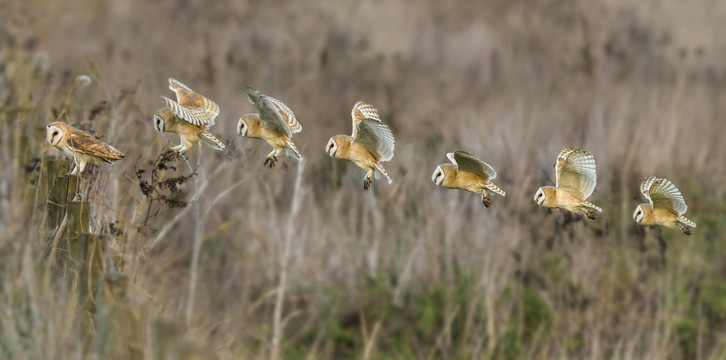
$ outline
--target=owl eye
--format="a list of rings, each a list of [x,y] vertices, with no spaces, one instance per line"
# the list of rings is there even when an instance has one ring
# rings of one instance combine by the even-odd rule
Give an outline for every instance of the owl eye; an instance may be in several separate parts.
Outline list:
[[[53,136],[57,136],[58,135],[58,131],[54,131],[52,134]]]

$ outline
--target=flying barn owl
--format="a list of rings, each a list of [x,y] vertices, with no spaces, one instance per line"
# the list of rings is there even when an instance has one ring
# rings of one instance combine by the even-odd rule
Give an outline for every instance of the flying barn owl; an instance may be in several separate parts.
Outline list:
[[[364,189],[368,190],[372,182],[372,176],[379,173],[384,175],[389,183],[393,183],[380,162],[392,160],[395,144],[395,140],[389,128],[381,122],[378,112],[372,105],[359,101],[354,106],[351,113],[353,129],[351,136],[343,135],[336,135],[330,138],[325,151],[332,157],[351,161],[367,172],[364,181]]]
[[[83,173],[88,162],[97,163],[104,162],[112,166],[116,160],[124,159],[125,155],[113,147],[97,139],[92,135],[86,132],[76,129],[65,123],[61,122],[54,122],[46,126],[46,138],[49,143],[58,149],[67,157],[73,160],[75,166],[70,174],[74,175]]]
[[[696,223],[684,217],[688,207],[679,190],[668,179],[653,177],[647,177],[641,184],[640,188],[643,195],[649,200],[649,204],[641,204],[636,207],[633,217],[636,223],[643,225],[659,225],[672,228],[678,225],[682,232],[688,235],[692,234],[689,227],[696,228]]]
[[[507,194],[490,180],[496,178],[496,172],[490,165],[478,159],[471,154],[463,151],[456,151],[447,154],[447,158],[451,161],[452,164],[441,164],[435,170],[432,176],[432,180],[436,185],[453,189],[459,189],[475,193],[481,193],[481,201],[486,207],[490,207],[490,201],[487,190],[489,190],[502,196]]]
[[[276,164],[278,155],[284,150],[289,155],[301,160],[302,156],[295,145],[291,140],[292,134],[300,132],[302,128],[301,124],[297,121],[294,114],[285,104],[278,100],[268,96],[250,87],[246,87],[249,102],[255,105],[260,113],[252,113],[243,115],[238,121],[237,132],[242,137],[254,138],[264,140],[274,148],[267,156],[264,165],[268,165],[271,168]]]
[[[596,211],[601,213],[602,209],[585,200],[594,192],[596,184],[596,166],[594,156],[585,150],[566,148],[560,152],[555,168],[556,174],[556,187],[546,186],[540,187],[534,196],[534,200],[538,205],[550,208],[559,208],[573,212],[583,211],[589,219],[597,219]]]
[[[166,106],[155,113],[153,119],[155,129],[160,132],[174,132],[179,135],[181,143],[168,150],[181,153],[186,151],[201,140],[213,149],[221,151],[225,149],[225,145],[207,130],[215,123],[215,119],[219,113],[219,106],[211,100],[192,91],[189,87],[170,77],[169,82],[169,88],[176,93],[177,102],[162,96],[162,100]]]

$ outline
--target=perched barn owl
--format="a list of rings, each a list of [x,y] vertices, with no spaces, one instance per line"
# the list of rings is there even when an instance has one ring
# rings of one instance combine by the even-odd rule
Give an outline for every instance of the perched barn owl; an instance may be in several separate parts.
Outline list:
[[[372,175],[380,173],[387,177],[388,182],[393,183],[380,162],[389,161],[393,156],[395,141],[389,128],[381,122],[378,112],[372,105],[359,101],[354,106],[351,113],[353,128],[351,136],[343,135],[337,135],[330,138],[325,151],[332,157],[351,161],[367,172],[364,181],[364,189],[368,190],[372,182]]]
[[[177,97],[176,102],[162,95],[162,100],[166,106],[155,113],[153,120],[155,129],[160,132],[174,132],[179,135],[181,144],[170,148],[170,151],[184,152],[201,140],[213,149],[221,151],[225,149],[225,145],[207,130],[215,123],[215,119],[219,113],[219,106],[212,101],[194,92],[189,87],[170,77],[169,82],[169,88],[175,92]]]
[[[238,121],[237,132],[240,136],[259,139],[266,141],[274,149],[267,155],[264,165],[268,165],[271,168],[276,164],[278,155],[284,150],[289,155],[301,160],[302,156],[294,144],[291,140],[292,134],[300,132],[302,128],[301,124],[297,121],[294,114],[285,104],[278,100],[268,96],[250,87],[246,87],[249,102],[255,105],[260,113],[252,113],[243,115]]]
[[[432,176],[432,180],[436,185],[453,189],[459,189],[475,193],[481,193],[481,198],[482,202],[486,207],[490,207],[490,201],[487,190],[494,192],[502,196],[507,194],[490,180],[496,178],[496,172],[490,165],[478,159],[471,154],[463,151],[457,151],[447,154],[447,158],[451,161],[452,164],[441,164],[435,170]]]
[[[62,152],[65,156],[73,160],[75,166],[70,174],[82,174],[88,162],[97,163],[104,162],[112,166],[116,160],[124,159],[125,155],[113,147],[97,139],[92,135],[86,132],[76,129],[65,123],[61,122],[54,122],[47,125],[46,134],[47,141]]]
[[[641,193],[649,200],[649,204],[641,204],[637,206],[633,215],[633,219],[639,224],[644,225],[659,225],[674,228],[677,224],[685,234],[691,235],[690,227],[696,228],[696,223],[682,216],[687,210],[687,206],[679,190],[667,179],[654,177],[647,177],[641,184]]]
[[[591,219],[597,218],[594,210],[602,213],[602,209],[585,200],[594,192],[596,184],[596,166],[594,156],[585,150],[566,148],[559,154],[555,168],[556,174],[556,187],[546,186],[540,187],[533,198],[538,205],[551,208],[559,208],[574,212],[582,211]]]

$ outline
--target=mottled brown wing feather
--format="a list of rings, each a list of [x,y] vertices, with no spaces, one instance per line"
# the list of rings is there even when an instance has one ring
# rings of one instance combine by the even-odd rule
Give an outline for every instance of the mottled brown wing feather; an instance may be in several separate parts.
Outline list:
[[[395,140],[389,128],[380,122],[370,119],[365,119],[357,123],[357,131],[356,136],[353,141],[361,145],[366,149],[379,161],[388,161],[392,158],[395,147]]]
[[[178,116],[189,122],[199,126],[206,125],[213,125],[215,119],[219,114],[220,110],[218,105],[209,99],[193,91],[189,87],[170,77],[169,82],[169,88],[176,93],[177,100],[176,102],[170,99],[163,97],[164,103]]]
[[[370,119],[378,122],[382,122],[378,113],[377,109],[373,106],[367,103],[362,101],[357,101],[354,105],[351,112],[352,122],[352,134],[351,136],[355,137],[357,133],[358,123],[365,119]]]
[[[453,154],[454,161],[458,166],[458,170],[475,174],[485,179],[492,179],[496,178],[496,173],[490,165],[480,160],[471,154],[463,151],[455,151]]]
[[[592,194],[596,185],[596,170],[595,159],[588,151],[570,148],[566,148],[559,154],[556,166],[556,188],[564,190],[584,200]]]
[[[98,157],[107,162],[111,163],[117,160],[123,159],[125,155],[113,147],[100,141],[90,134],[85,132],[79,131],[74,129],[71,134],[69,144],[72,150]]]
[[[654,177],[646,177],[641,185],[641,192],[650,202],[654,208],[662,208],[671,210],[676,212],[680,215],[686,213],[688,207],[678,188],[667,179]]]

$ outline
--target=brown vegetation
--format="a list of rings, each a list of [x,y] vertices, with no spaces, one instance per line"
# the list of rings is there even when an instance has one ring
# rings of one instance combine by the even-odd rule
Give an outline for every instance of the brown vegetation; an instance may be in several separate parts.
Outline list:
[[[102,358],[177,355],[248,359],[269,358],[279,340],[279,358],[344,359],[348,358],[635,359],[714,359],[726,357],[726,243],[726,118],[725,3],[704,1],[408,1],[112,1],[71,0],[54,2],[8,1],[0,3],[0,301],[0,358],[76,358],[85,352]],[[77,188],[91,204],[91,231],[106,235],[100,303],[89,331],[88,312],[50,269],[46,252],[56,231],[47,215],[47,185],[41,180],[49,155],[60,155],[45,142],[44,126],[57,118],[77,74],[89,74],[94,83],[73,92],[66,120],[126,153],[126,159],[113,166],[90,167]],[[191,149],[184,158],[163,159],[158,156],[177,136],[154,132],[150,117],[160,106],[172,76],[220,104],[221,113],[212,132],[229,145],[227,152]],[[363,174],[354,165],[328,158],[323,149],[329,136],[350,131],[350,107],[359,99],[376,105],[396,137],[395,158],[385,165],[394,182],[376,181],[368,193],[360,187]],[[301,182],[296,186],[297,160],[283,156],[273,170],[262,167],[267,145],[235,136],[237,117],[254,110],[243,93],[247,84],[286,102],[304,127],[294,140],[306,160]],[[566,145],[588,149],[598,161],[598,185],[591,200],[605,212],[593,222],[536,207],[531,198],[539,186],[553,184],[555,155]],[[679,187],[689,205],[687,216],[699,224],[690,238],[675,230],[637,227],[630,217],[636,205],[645,201],[637,190],[642,177],[665,176]],[[476,195],[434,187],[429,177],[448,151],[466,150],[494,166],[507,198],[495,197],[487,210]],[[298,198],[300,211],[292,220],[293,198]],[[91,333],[90,346],[81,334]]]

